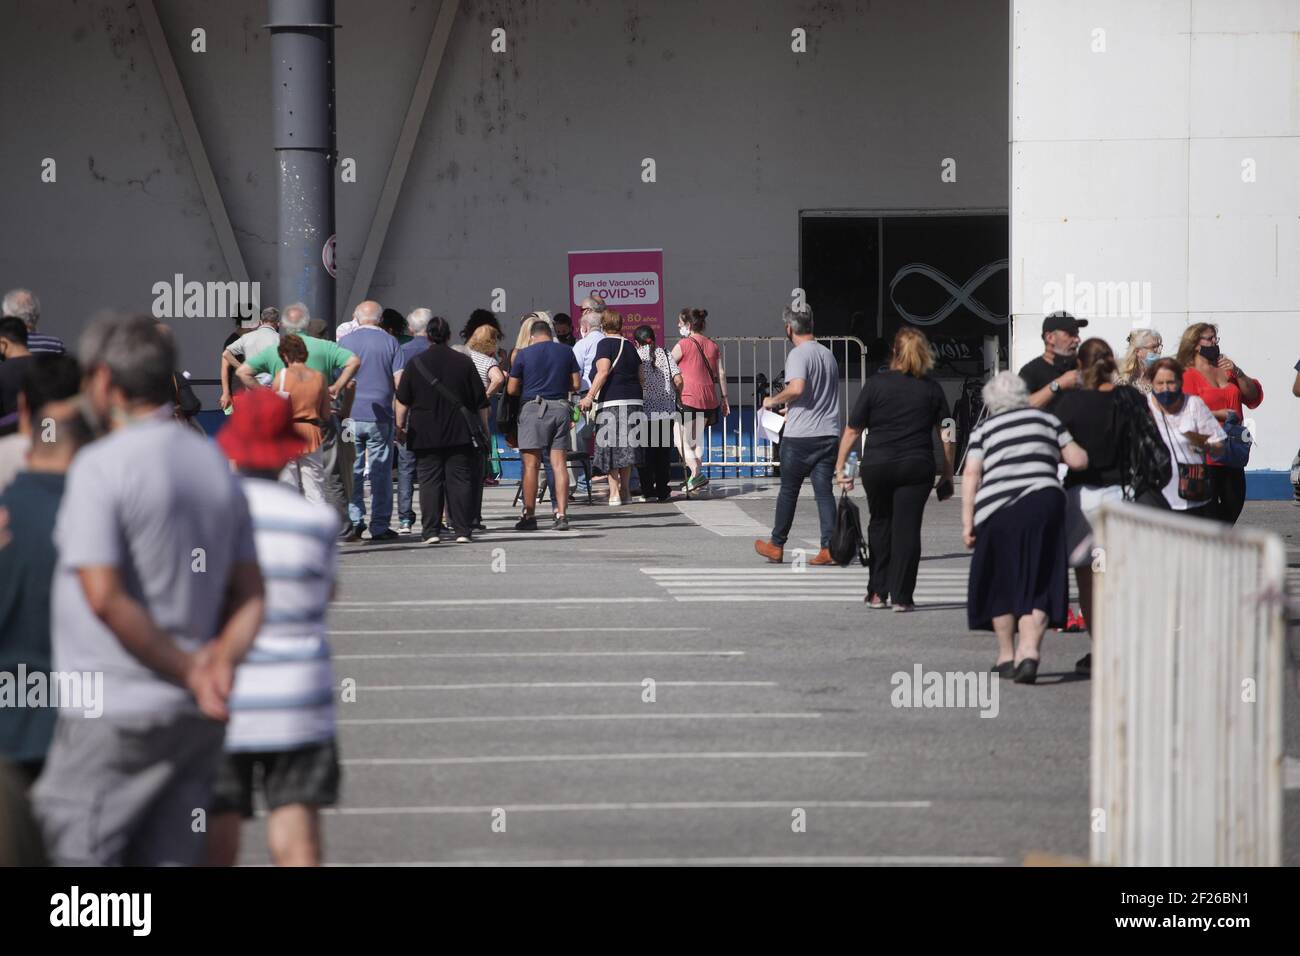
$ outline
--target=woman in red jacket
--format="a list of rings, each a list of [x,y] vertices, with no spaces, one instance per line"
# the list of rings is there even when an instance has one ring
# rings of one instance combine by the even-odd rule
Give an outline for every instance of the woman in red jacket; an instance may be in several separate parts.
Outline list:
[[[1263,401],[1263,390],[1259,382],[1245,374],[1233,361],[1220,353],[1218,327],[1208,322],[1190,325],[1183,334],[1177,355],[1178,361],[1184,365],[1183,394],[1200,396],[1220,423],[1228,422],[1233,415],[1238,423],[1244,419],[1243,406],[1254,409]],[[1236,467],[1211,460],[1206,461],[1210,468],[1214,497],[1208,509],[1212,516],[1228,524],[1235,524],[1244,506],[1246,485],[1244,467]]]

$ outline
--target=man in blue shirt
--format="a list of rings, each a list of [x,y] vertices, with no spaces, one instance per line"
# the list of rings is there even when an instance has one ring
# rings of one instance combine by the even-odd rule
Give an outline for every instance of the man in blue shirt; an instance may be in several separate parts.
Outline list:
[[[556,483],[552,493],[558,511],[552,530],[565,531],[569,528],[565,511],[569,495],[567,461],[572,407],[568,396],[580,388],[580,369],[573,350],[553,340],[550,324],[543,320],[536,320],[530,328],[530,344],[517,353],[511,367],[507,390],[509,395],[519,397],[521,402],[517,443],[523,459],[523,515],[514,528],[519,531],[536,531],[535,505],[543,449],[548,452]]]
[[[352,528],[344,541],[360,541],[365,519],[365,472],[368,459],[371,490],[370,542],[375,543],[396,539],[399,535],[389,527],[393,506],[392,473],[394,398],[397,379],[402,369],[401,349],[397,339],[381,328],[382,306],[376,301],[366,301],[357,306],[353,316],[358,327],[337,343],[360,358],[361,366],[355,378],[356,388],[350,419],[344,423],[344,437],[355,444],[356,456],[353,466],[353,488],[348,510]]]

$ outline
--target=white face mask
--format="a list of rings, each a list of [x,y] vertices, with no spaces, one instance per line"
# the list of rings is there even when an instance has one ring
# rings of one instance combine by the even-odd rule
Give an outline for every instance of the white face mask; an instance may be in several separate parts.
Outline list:
[[[678,329],[680,337],[685,337],[689,336],[691,331],[689,327],[683,325],[679,325]]]

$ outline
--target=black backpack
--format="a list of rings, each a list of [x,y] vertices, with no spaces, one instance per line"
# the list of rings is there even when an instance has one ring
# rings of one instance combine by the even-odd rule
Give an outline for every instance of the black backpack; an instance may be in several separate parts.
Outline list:
[[[1167,506],[1162,492],[1172,477],[1172,464],[1169,450],[1161,436],[1151,415],[1146,398],[1133,387],[1119,385],[1115,390],[1115,406],[1116,424],[1120,438],[1119,461],[1121,480],[1128,500]]]
[[[836,521],[829,548],[832,559],[841,567],[847,567],[856,555],[862,566],[868,566],[868,549],[862,533],[859,508],[848,497],[847,492],[843,492],[839,500]]]

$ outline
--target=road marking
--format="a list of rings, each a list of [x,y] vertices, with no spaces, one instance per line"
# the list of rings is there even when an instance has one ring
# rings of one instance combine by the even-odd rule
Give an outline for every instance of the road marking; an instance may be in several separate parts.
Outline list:
[[[365,725],[405,725],[466,723],[590,721],[613,720],[738,720],[819,719],[822,715],[816,712],[767,713],[734,712],[730,713],[613,713],[601,714],[460,716],[397,718],[350,718],[337,720],[338,725],[360,726]]]
[[[485,683],[399,685],[358,685],[357,690],[376,692],[480,690],[491,689],[560,689],[643,688],[641,681],[586,681],[582,682],[507,682]],[[655,682],[657,687],[691,688],[746,687],[776,687],[778,682],[770,681],[674,681],[660,680]]]
[[[725,537],[766,537],[771,529],[754,519],[733,502],[722,500],[698,500],[696,501],[676,503],[676,508],[696,524],[717,535]]]
[[[808,801],[795,799],[788,801],[709,801],[564,803],[551,804],[445,805],[401,807],[334,808],[321,810],[326,814],[344,816],[369,816],[423,814],[489,814],[498,809],[508,813],[666,811],[773,809],[789,810],[794,807],[820,809],[929,809],[932,805],[930,801]]]
[[[485,634],[533,634],[550,633],[571,634],[575,636],[586,636],[587,632],[577,630],[573,627],[552,627],[530,628],[513,627],[515,628],[448,628],[397,630],[374,629],[352,630],[333,630],[329,632],[330,636],[387,635]],[[710,629],[701,627],[639,627],[629,626],[627,627],[602,627],[599,631],[611,633],[646,632],[662,633],[675,632],[702,632]]]
[[[746,655],[744,651],[727,650],[723,651],[571,651],[549,652],[444,652],[397,654],[332,654],[333,660],[443,659],[470,658],[512,658],[581,657],[738,657]]]
[[[815,866],[994,866],[1006,864],[1006,858],[987,856],[755,856],[751,857],[694,857],[490,860],[464,860],[348,863],[330,862],[323,864],[329,867],[423,867],[427,868],[502,867],[572,867],[690,866],[763,866],[786,865]]]
[[[330,609],[348,611],[369,610],[377,608],[450,606],[474,605],[479,606],[555,604],[553,605],[628,604],[659,603],[663,600],[657,597],[596,597],[590,598],[574,597],[552,598],[504,598],[491,596],[477,598],[394,601],[367,601],[335,602]],[[515,629],[523,634],[527,629]]]
[[[355,758],[342,760],[341,764],[359,766],[458,765],[536,763],[683,760],[807,759],[863,759],[870,755],[864,752],[819,751],[793,752],[681,752],[573,754],[395,758]]]

